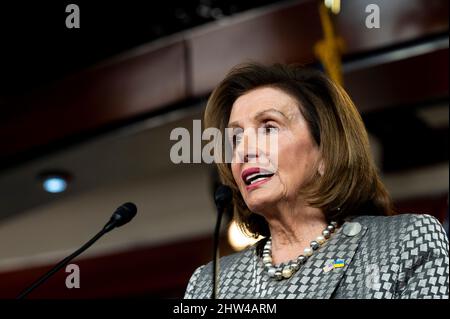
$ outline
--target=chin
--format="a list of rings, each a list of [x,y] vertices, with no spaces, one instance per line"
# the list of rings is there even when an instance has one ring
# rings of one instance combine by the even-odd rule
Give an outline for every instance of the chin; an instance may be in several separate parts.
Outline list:
[[[263,212],[268,209],[268,207],[274,206],[278,200],[276,196],[275,196],[269,192],[264,190],[255,190],[248,193],[247,192],[247,196],[244,199],[246,203],[246,204],[250,211],[257,213]]]

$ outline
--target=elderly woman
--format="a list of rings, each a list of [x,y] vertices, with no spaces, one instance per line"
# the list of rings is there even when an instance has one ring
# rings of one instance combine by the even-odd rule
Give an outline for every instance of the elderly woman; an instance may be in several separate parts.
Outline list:
[[[223,298],[448,298],[449,270],[448,241],[441,225],[434,217],[422,214],[394,214],[389,196],[378,175],[370,153],[368,138],[363,122],[354,104],[344,90],[318,71],[292,65],[272,65],[246,64],[234,68],[212,93],[205,111],[205,126],[219,128],[225,135],[226,128],[232,128],[236,133],[229,137],[233,145],[233,160],[229,163],[218,163],[218,170],[223,183],[232,188],[235,217],[242,229],[254,236],[264,236],[257,244],[243,251],[221,258],[218,297]],[[198,267],[191,277],[184,298],[210,298],[212,291],[212,263]],[[277,152],[270,152],[263,148],[264,143],[252,143],[251,135],[262,131],[258,139],[268,139],[275,134],[277,141]]]

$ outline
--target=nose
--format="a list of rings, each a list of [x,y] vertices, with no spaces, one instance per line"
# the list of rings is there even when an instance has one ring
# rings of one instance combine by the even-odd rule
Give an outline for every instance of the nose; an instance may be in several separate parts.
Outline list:
[[[257,153],[256,152],[254,153],[248,153],[244,155],[244,161],[242,162],[247,163],[252,162],[256,162],[256,161],[258,157]]]
[[[256,162],[259,156],[259,153],[257,139],[257,135],[252,129],[247,129],[243,134],[241,143],[238,144],[237,148],[237,152],[240,162],[243,163]]]

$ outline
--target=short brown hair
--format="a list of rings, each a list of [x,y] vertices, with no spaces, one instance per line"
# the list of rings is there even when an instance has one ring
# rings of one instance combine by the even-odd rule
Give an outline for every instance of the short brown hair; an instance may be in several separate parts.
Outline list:
[[[342,221],[346,217],[353,215],[393,215],[391,200],[378,175],[377,170],[371,156],[368,136],[362,119],[354,104],[344,89],[330,80],[323,72],[294,64],[290,65],[276,64],[268,66],[255,63],[246,63],[234,67],[213,91],[208,100],[204,115],[205,127],[217,127],[223,134],[228,123],[232,106],[238,97],[256,88],[265,87],[279,88],[297,100],[302,114],[307,122],[311,134],[320,149],[325,168],[323,176],[316,174],[300,193],[310,206],[322,209],[328,220]],[[233,191],[234,216],[241,228],[255,237],[259,235],[269,236],[270,232],[267,223],[263,217],[250,211],[246,205],[231,172],[230,163],[217,163],[218,171],[222,183],[231,187]]]

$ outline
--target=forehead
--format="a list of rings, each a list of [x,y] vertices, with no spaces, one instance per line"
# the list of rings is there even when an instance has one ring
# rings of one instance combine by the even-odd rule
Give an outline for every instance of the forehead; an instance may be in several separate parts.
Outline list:
[[[280,111],[287,116],[299,113],[298,103],[296,99],[282,90],[277,88],[269,87],[260,87],[252,90],[239,97],[234,103],[231,110],[229,122],[240,120],[247,118],[251,118],[258,113],[267,109],[275,109]]]

